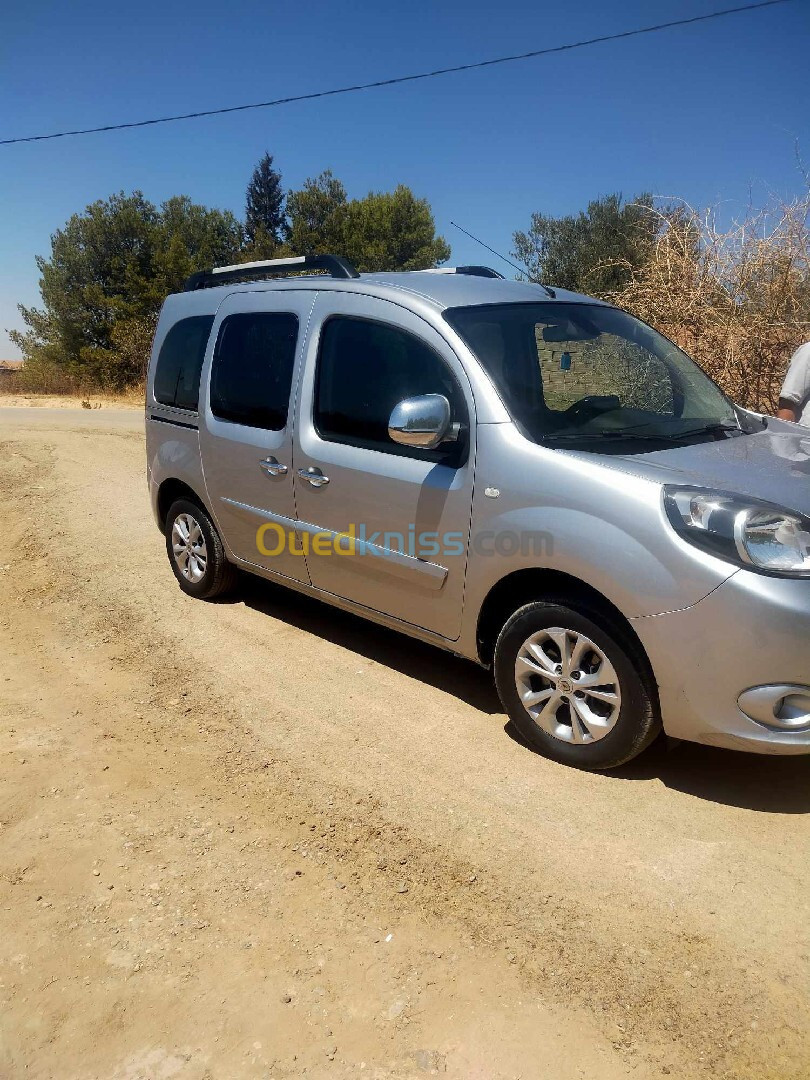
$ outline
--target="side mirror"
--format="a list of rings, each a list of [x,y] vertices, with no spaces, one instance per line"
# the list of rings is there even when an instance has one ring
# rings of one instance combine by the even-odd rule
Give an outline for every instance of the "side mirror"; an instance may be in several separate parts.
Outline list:
[[[451,410],[447,398],[438,394],[427,394],[404,399],[395,406],[389,419],[388,430],[389,437],[395,442],[402,445],[427,449],[436,449],[451,433]]]

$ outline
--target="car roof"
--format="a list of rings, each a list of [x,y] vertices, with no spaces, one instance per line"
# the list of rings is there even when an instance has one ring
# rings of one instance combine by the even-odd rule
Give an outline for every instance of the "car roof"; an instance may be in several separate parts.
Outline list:
[[[553,298],[542,285],[528,282],[465,274],[425,271],[391,273],[364,273],[357,279],[358,283],[367,282],[409,292],[431,302],[440,309],[459,306],[471,306],[510,303],[544,303],[553,301],[601,303],[591,297],[555,288]]]
[[[167,305],[175,319],[192,313],[215,312],[224,298],[235,293],[299,289],[361,293],[368,292],[375,296],[407,302],[409,296],[416,306],[424,305],[438,312],[455,307],[516,303],[580,302],[592,304],[604,303],[589,296],[555,288],[552,295],[542,285],[501,278],[453,272],[452,268],[442,268],[437,271],[422,271],[363,273],[351,280],[319,275],[271,278],[215,285],[189,292],[172,294]]]

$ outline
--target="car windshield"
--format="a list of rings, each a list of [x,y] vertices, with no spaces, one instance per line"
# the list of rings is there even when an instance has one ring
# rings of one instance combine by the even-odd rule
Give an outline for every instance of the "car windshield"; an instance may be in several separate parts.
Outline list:
[[[553,302],[533,304],[504,304],[448,309],[443,315],[470,347],[492,379],[514,420],[530,439],[546,442],[637,438],[668,441],[738,427],[734,407],[702,370],[669,340],[626,312],[600,304]]]

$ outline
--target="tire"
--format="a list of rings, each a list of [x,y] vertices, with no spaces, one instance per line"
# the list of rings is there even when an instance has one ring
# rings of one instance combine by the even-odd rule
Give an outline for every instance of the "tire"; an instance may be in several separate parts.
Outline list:
[[[238,579],[238,570],[227,560],[221,539],[208,513],[198,504],[186,498],[180,498],[172,504],[167,515],[165,531],[167,553],[171,567],[182,590],[192,597],[208,600],[222,596],[233,589]]]
[[[499,634],[495,647],[494,671],[497,690],[508,715],[525,741],[545,756],[562,763],[587,770],[613,769],[637,756],[655,739],[661,729],[655,687],[628,635],[593,610],[578,610],[552,600],[540,600],[524,605],[509,618]]]

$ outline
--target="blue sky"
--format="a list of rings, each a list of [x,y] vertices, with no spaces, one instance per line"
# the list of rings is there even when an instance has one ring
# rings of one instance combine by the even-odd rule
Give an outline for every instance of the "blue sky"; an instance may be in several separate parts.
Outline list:
[[[648,190],[701,205],[716,204],[730,216],[773,193],[787,197],[801,193],[804,182],[794,160],[796,138],[810,161],[810,3],[794,3],[554,56],[321,101],[122,132],[0,148],[0,360],[16,355],[4,330],[21,324],[15,304],[38,302],[36,255],[49,253],[49,235],[89,202],[117,191],[139,188],[155,203],[177,193],[240,213],[251,168],[266,149],[274,155],[288,188],[330,167],[354,196],[407,183],[434,207],[438,228],[452,245],[452,263],[493,260],[450,225],[451,217],[508,255],[513,230],[526,227],[533,209],[555,214],[575,211],[600,193]],[[733,6],[730,0],[570,0],[565,4],[528,0],[412,0],[408,3],[310,0],[306,3],[141,0],[137,5],[42,0],[5,7],[0,45],[0,138],[11,137],[274,98],[553,45]]]

